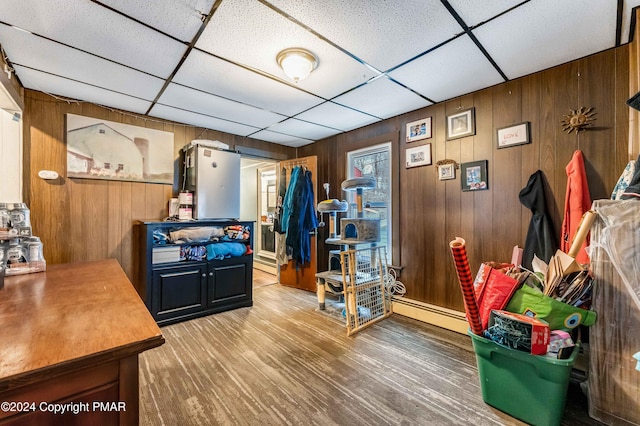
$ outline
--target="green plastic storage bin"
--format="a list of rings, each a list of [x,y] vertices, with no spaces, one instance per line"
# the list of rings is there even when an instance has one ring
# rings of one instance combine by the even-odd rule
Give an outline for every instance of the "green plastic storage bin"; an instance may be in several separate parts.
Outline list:
[[[570,374],[579,349],[577,344],[569,359],[562,360],[549,357],[532,355],[525,352],[508,348],[469,332],[475,350],[483,399],[486,403],[518,419],[534,425],[560,425],[563,416]]]

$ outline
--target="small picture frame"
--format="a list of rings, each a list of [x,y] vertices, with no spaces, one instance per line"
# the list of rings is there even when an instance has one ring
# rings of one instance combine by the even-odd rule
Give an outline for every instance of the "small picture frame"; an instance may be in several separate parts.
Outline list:
[[[431,127],[432,120],[431,116],[423,119],[411,122],[406,124],[406,142],[412,142],[424,139],[432,138],[432,125]]]
[[[497,148],[499,149],[526,144],[530,143],[530,122],[523,122],[517,124],[497,129]]]
[[[475,108],[471,108],[464,110],[446,117],[446,140],[451,140],[469,136],[475,135]]]
[[[489,189],[487,168],[488,164],[488,160],[477,161],[464,163],[461,164],[461,185],[462,191],[470,191],[485,190]]]
[[[406,163],[405,161],[406,168],[418,167],[419,166],[432,165],[431,152],[431,144],[427,144],[419,146],[406,149],[405,153],[406,155]]]
[[[439,180],[448,180],[455,179],[455,175],[456,165],[455,163],[446,163],[448,164],[443,164],[438,166],[438,176]]]

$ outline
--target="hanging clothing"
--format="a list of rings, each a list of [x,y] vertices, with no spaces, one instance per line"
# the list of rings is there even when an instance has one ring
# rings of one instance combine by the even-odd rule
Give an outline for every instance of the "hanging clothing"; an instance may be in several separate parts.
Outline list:
[[[284,167],[282,167],[280,172],[279,187],[278,186],[277,202],[274,217],[274,232],[279,234],[283,234],[286,232],[282,227],[282,216],[283,204],[286,193],[286,173],[287,169]]]
[[[291,247],[292,257],[298,264],[303,264],[311,261],[311,231],[318,226],[314,197],[312,177],[310,171],[304,170],[299,173],[293,191],[291,207],[288,224],[286,242],[288,247]]]
[[[570,250],[576,231],[585,212],[590,210],[592,204],[584,164],[584,158],[581,150],[576,150],[573,155],[572,159],[566,167],[566,171],[568,179],[565,201],[564,218],[562,226],[562,233],[561,250],[567,254]],[[589,263],[589,258],[585,249],[589,241],[588,235],[576,257],[577,262],[583,264]]]
[[[620,197],[620,199],[624,200],[629,199],[640,199],[640,155],[636,162],[634,175],[632,177],[629,182],[629,184],[624,190]]]
[[[293,202],[294,192],[294,188],[296,187],[298,179],[303,170],[299,165],[292,170],[289,184],[287,188],[282,207],[281,221],[280,225],[282,233],[287,233],[291,212]]]
[[[623,194],[630,184],[636,172],[636,167],[637,161],[631,160],[627,165],[618,180],[612,192],[611,199],[616,200],[621,199]]]
[[[531,175],[525,187],[520,191],[519,196],[521,204],[530,209],[532,214],[524,246],[522,262],[522,266],[531,270],[534,254],[539,258],[547,263],[558,249],[558,244],[556,234],[553,228],[553,223],[547,209],[544,187],[544,176],[542,171],[538,170]]]

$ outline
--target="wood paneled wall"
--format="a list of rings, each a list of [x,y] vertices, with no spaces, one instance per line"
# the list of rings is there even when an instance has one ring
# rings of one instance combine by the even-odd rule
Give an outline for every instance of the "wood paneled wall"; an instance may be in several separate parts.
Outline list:
[[[135,258],[133,225],[136,220],[158,220],[167,216],[168,200],[178,192],[180,187],[180,170],[179,151],[182,146],[194,139],[207,139],[220,140],[233,148],[237,145],[271,152],[291,158],[295,157],[295,149],[257,140],[156,119],[147,119],[97,106],[89,103],[69,103],[40,92],[25,90],[24,131],[24,200],[30,208],[33,233],[42,238],[45,258],[51,264],[75,262],[113,258],[118,260],[130,279],[134,282],[138,266]],[[174,185],[169,185],[101,180],[66,178],[65,113],[87,116],[170,132],[174,133]],[[44,169],[57,171],[61,177],[54,181],[46,181],[39,178],[37,172]]]
[[[531,215],[530,211],[520,204],[519,193],[532,173],[539,169],[543,171],[547,181],[547,203],[559,239],[563,214],[567,178],[565,168],[576,149],[584,152],[588,180],[592,199],[609,198],[611,191],[628,160],[628,108],[625,103],[629,96],[629,47],[624,46],[393,118],[297,149],[299,155],[318,155],[318,186],[325,182],[331,183],[333,197],[343,198],[338,189],[345,176],[345,160],[347,151],[391,140],[394,144],[394,165],[397,169],[399,191],[394,195],[395,234],[393,263],[404,267],[399,278],[407,287],[407,298],[461,311],[464,307],[448,243],[457,236],[466,238],[470,265],[474,273],[482,261],[509,261],[514,245],[523,246]],[[455,180],[438,181],[435,162],[447,158],[459,163],[488,159],[489,191],[461,192],[459,169]],[[462,108],[476,107],[476,135],[445,142],[445,118]],[[498,150],[496,146],[496,129],[524,121],[530,121],[532,143]],[[568,134],[561,129],[561,118],[582,106],[594,108],[596,120],[588,131]],[[404,169],[404,152],[407,147],[431,142],[433,165]],[[431,139],[405,144],[405,123],[432,116],[433,135]],[[322,245],[324,238],[320,229],[318,252],[318,266],[327,265],[326,258],[320,257],[330,248]]]

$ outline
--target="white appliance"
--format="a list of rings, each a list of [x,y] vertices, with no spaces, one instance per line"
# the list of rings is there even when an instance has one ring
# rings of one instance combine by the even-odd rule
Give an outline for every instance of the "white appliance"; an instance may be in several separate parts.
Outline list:
[[[185,189],[193,193],[193,218],[198,220],[211,219],[239,219],[240,215],[240,154],[233,151],[219,149],[199,143],[184,146],[186,182]]]

